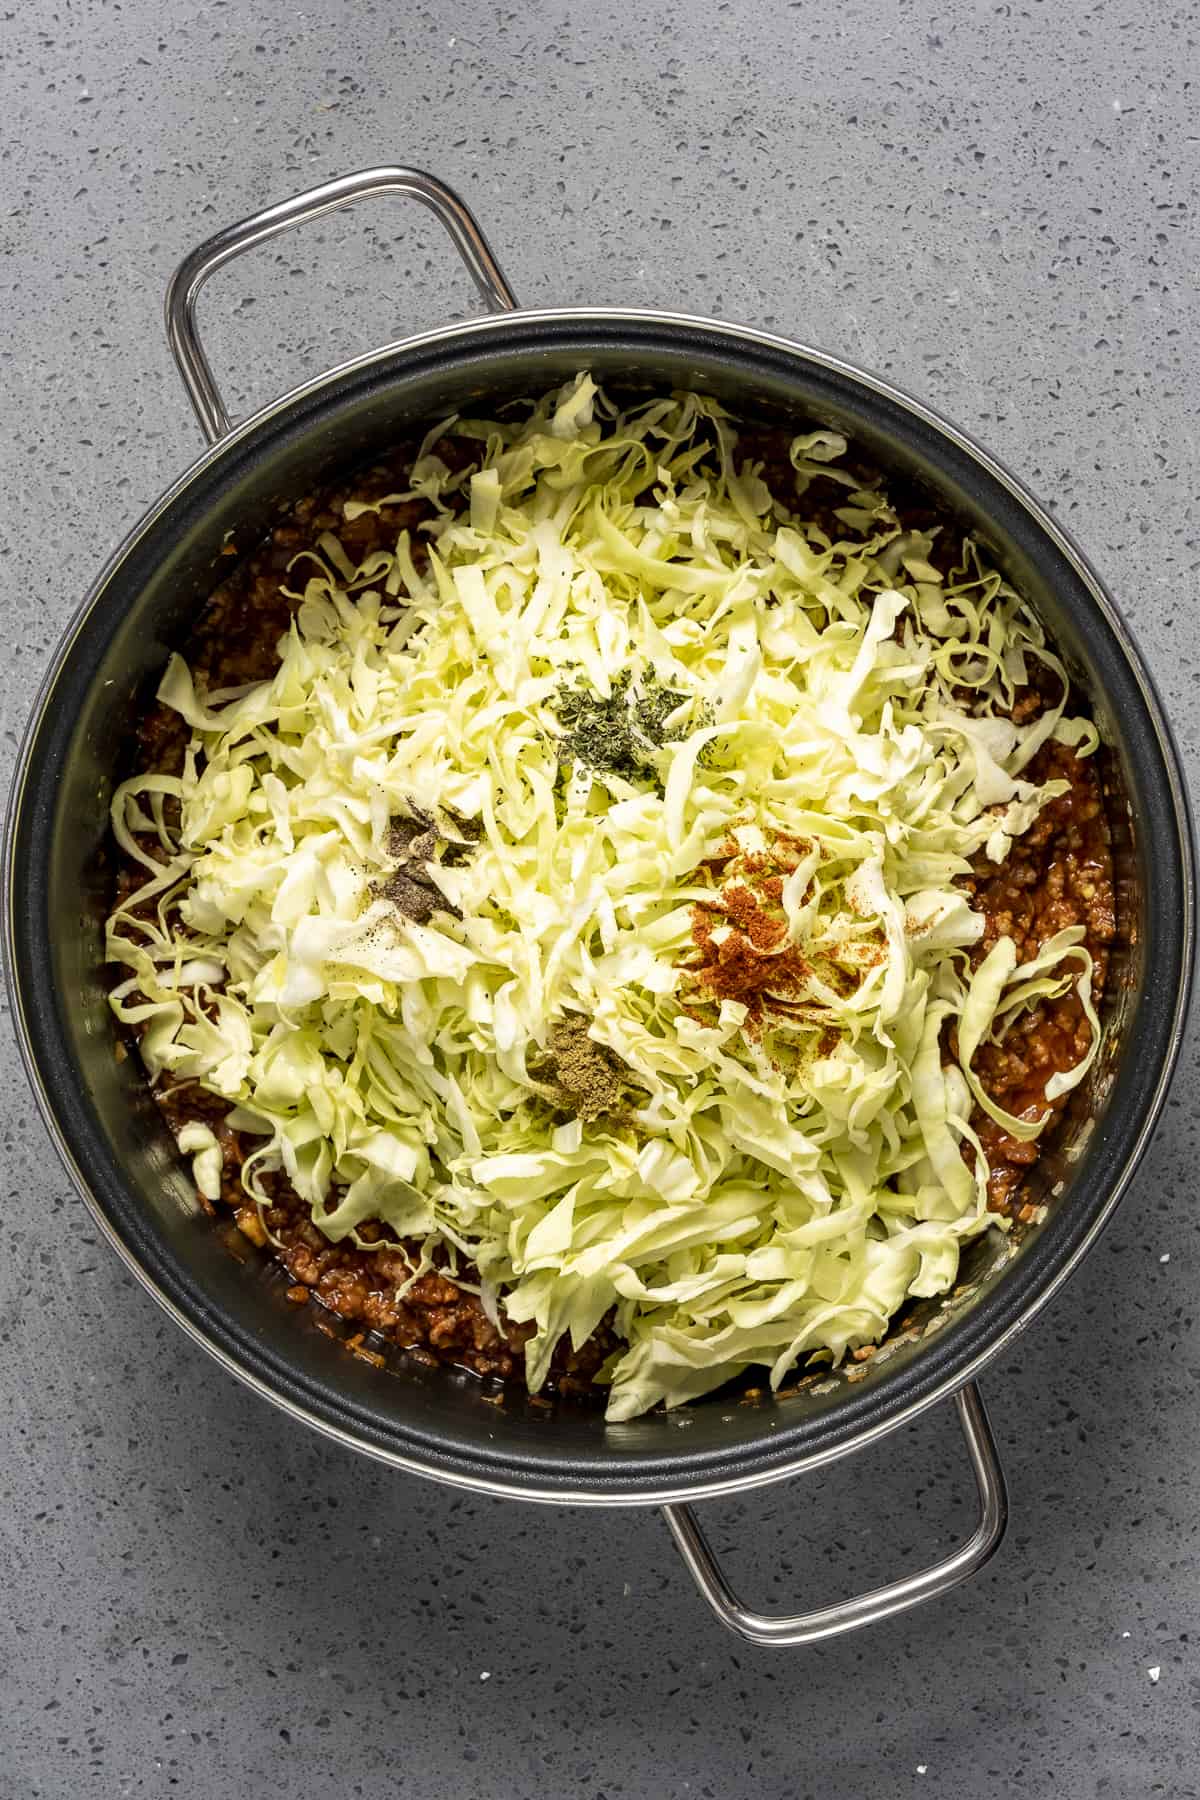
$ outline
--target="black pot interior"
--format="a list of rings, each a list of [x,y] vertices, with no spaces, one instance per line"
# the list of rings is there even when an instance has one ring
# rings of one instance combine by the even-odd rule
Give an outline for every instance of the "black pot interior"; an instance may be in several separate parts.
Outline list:
[[[1017,495],[954,440],[901,402],[815,360],[713,328],[642,319],[515,317],[377,356],[239,434],[170,495],[115,561],[75,628],[32,741],[11,828],[10,965],[38,1072],[63,1146],[132,1260],[210,1346],[317,1423],[432,1472],[543,1494],[635,1499],[749,1477],[838,1448],[948,1385],[1027,1313],[1092,1231],[1138,1154],[1173,1052],[1188,969],[1189,850],[1178,772],[1145,676],[1122,644],[1097,594]],[[197,1212],[187,1172],[130,1059],[118,1060],[101,959],[101,925],[111,900],[105,841],[109,800],[134,716],[196,611],[230,566],[226,543],[247,551],[295,499],[422,424],[541,392],[587,366],[606,386],[633,391],[699,387],[754,422],[835,425],[897,474],[930,489],[1036,606],[1093,703],[1106,747],[1118,877],[1119,943],[1109,990],[1106,1051],[1037,1169],[1033,1198],[1047,1201],[1047,1219],[1018,1242],[994,1234],[971,1245],[957,1290],[942,1304],[922,1303],[872,1363],[817,1377],[776,1398],[723,1392],[680,1412],[607,1428],[598,1413],[491,1394],[472,1376],[394,1353],[383,1368],[354,1356],[282,1297],[287,1281]]]

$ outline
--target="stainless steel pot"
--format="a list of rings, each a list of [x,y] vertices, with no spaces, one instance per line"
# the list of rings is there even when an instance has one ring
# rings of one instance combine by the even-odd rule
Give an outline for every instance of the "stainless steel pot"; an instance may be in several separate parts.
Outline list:
[[[46,1124],[77,1188],[116,1250],[172,1316],[233,1374],[304,1423],[400,1469],[496,1495],[598,1505],[659,1504],[704,1596],[724,1623],[758,1644],[805,1644],[876,1620],[944,1591],[979,1567],[998,1545],[1006,1519],[1005,1487],[975,1379],[1051,1297],[1086,1252],[1125,1190],[1157,1118],[1180,1042],[1192,962],[1194,874],[1189,815],[1178,758],[1150,677],[1115,604],[1065,533],[1006,471],[962,433],[889,385],[832,357],[761,332],[695,317],[606,309],[522,311],[463,202],[424,173],[380,168],[322,186],[221,232],[186,259],[168,289],[167,328],[180,371],[211,446],[140,521],[97,579],[55,655],[21,750],[6,839],[6,966],[21,1048]],[[630,391],[701,387],[759,422],[811,419],[843,430],[900,478],[933,492],[1037,607],[1094,705],[1104,741],[1115,841],[1119,923],[1103,1055],[1034,1176],[1045,1220],[1021,1238],[988,1237],[973,1244],[958,1287],[942,1303],[922,1302],[870,1363],[804,1382],[772,1400],[727,1394],[616,1427],[577,1411],[554,1416],[517,1398],[497,1409],[470,1376],[397,1357],[383,1369],[350,1356],[288,1306],[268,1264],[235,1261],[196,1206],[189,1176],[131,1060],[119,1061],[105,995],[101,927],[110,902],[107,807],[133,717],[228,562],[227,544],[246,552],[290,502],[431,418],[540,392],[587,365],[609,386]],[[492,315],[384,346],[300,387],[232,427],[195,331],[194,301],[210,274],[253,244],[363,197],[405,195],[430,208],[450,234]],[[871,1442],[953,1396],[979,1485],[980,1525],[952,1555],[921,1572],[841,1604],[786,1619],[749,1612],[730,1593],[686,1502],[744,1490],[815,1468]]]

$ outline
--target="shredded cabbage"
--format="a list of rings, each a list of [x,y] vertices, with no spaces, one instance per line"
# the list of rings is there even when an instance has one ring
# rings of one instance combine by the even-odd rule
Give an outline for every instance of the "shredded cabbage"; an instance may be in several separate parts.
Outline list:
[[[1050,735],[1089,752],[1093,726],[1066,713],[1068,678],[1025,603],[969,544],[949,577],[931,563],[932,535],[903,530],[883,495],[860,490],[833,431],[795,439],[796,512],[737,456],[734,424],[714,401],[689,393],[619,412],[586,375],[517,418],[442,423],[477,452],[471,470],[452,475],[427,439],[408,489],[433,503],[424,539],[356,564],[330,532],[292,565],[299,602],[271,681],[207,695],[173,656],[158,693],[193,729],[181,776],[135,776],[113,797],[114,834],[148,877],[108,922],[116,1016],[139,1029],[148,1074],[190,1081],[235,1103],[234,1125],[263,1137],[243,1180],[261,1202],[263,1173],[284,1170],[329,1239],[357,1241],[364,1221],[476,1266],[488,1313],[534,1326],[526,1351],[529,1388],[541,1386],[560,1337],[579,1347],[611,1311],[623,1346],[605,1370],[614,1421],[696,1397],[757,1363],[778,1383],[806,1352],[834,1359],[879,1339],[902,1301],[951,1287],[963,1242],[988,1227],[985,1159],[968,1122],[973,1100],[1018,1137],[1040,1130],[991,1103],[971,1065],[979,1046],[1040,995],[1080,982],[1094,1048],[1050,1098],[1081,1076],[1099,1038],[1081,932],[1063,932],[1023,968],[1006,938],[972,971],[984,920],[957,884],[978,850],[1000,861],[1064,782],[1033,783],[1022,773]],[[622,1098],[593,1116],[553,1074],[552,1031],[566,1022],[585,1034]],[[1036,664],[1056,678],[1062,696],[1026,725],[1007,715]],[[712,973],[738,958],[761,977],[757,1002],[705,985],[703,932]],[[180,1138],[206,1194],[219,1186],[219,1147],[190,1125]],[[767,935],[749,944],[732,917],[739,885],[770,914]],[[836,483],[837,513],[806,524],[804,493],[819,476]],[[624,734],[604,767],[577,747],[616,720]],[[960,1062],[943,1048],[956,1021]]]

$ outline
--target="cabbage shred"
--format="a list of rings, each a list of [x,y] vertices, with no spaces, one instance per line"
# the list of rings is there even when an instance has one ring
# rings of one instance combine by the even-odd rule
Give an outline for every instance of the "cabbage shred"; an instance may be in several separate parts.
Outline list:
[[[266,1172],[283,1171],[329,1240],[359,1242],[367,1220],[458,1270],[473,1263],[487,1309],[531,1326],[525,1374],[536,1391],[564,1334],[579,1347],[610,1313],[622,1345],[605,1370],[612,1421],[684,1402],[761,1363],[775,1386],[809,1352],[833,1359],[878,1340],[905,1298],[941,1294],[954,1283],[962,1244],[988,1227],[986,1160],[968,1120],[976,1103],[1016,1134],[1035,1137],[1045,1120],[1011,1119],[983,1091],[971,1058],[1029,1005],[1078,984],[1093,1048],[1054,1093],[1081,1079],[1099,1040],[1082,927],[1062,931],[1024,966],[1007,938],[973,967],[984,922],[958,884],[978,850],[999,862],[1065,782],[1030,780],[1031,759],[1051,736],[1089,753],[1095,727],[1069,712],[1066,672],[1022,598],[966,543],[955,567],[842,466],[846,443],[830,430],[796,436],[794,495],[771,494],[715,401],[686,393],[621,411],[585,376],[508,422],[447,421],[475,453],[471,468],[452,474],[426,442],[407,491],[433,503],[422,537],[356,565],[331,533],[293,563],[296,610],[271,681],[205,694],[173,656],[158,693],[193,729],[182,775],[139,774],[113,797],[114,834],[147,877],[108,921],[114,1012],[137,1031],[149,1076],[191,1081],[233,1103],[231,1124],[260,1138],[242,1179],[262,1205]],[[1013,699],[1035,674],[1060,697],[1031,722],[1012,722]],[[214,1146],[191,1133],[198,1184],[212,1191]],[[841,503],[806,522],[813,483]]]

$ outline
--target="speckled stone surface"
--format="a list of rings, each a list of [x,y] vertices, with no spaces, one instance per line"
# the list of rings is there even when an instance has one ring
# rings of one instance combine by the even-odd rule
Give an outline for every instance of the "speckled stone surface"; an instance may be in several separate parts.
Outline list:
[[[844,0],[408,6],[25,0],[0,14],[0,574],[5,765],[53,642],[105,553],[199,447],[158,326],[163,281],[195,238],[268,199],[377,160],[417,161],[457,184],[479,212],[522,298],[676,306],[771,325],[887,372],[975,430],[1055,507],[1091,551],[1140,634],[1200,786],[1195,234],[1197,13],[1187,6]],[[180,1335],[97,1240],[51,1153],[6,1035],[0,1082],[5,1252],[0,1267],[0,1787],[3,1800],[170,1795],[216,1800],[296,1796],[765,1798],[1200,1795],[1198,1070],[1193,1036],[1160,1131],[1117,1220],[1078,1278],[984,1383],[1013,1486],[1014,1522],[1002,1554],[981,1578],[934,1607],[817,1652],[755,1652],[722,1633],[689,1588],[659,1519],[469,1500],[338,1452],[245,1393]],[[201,308],[216,363],[238,408],[351,351],[464,309],[467,285],[424,219],[384,207],[281,242],[216,282]],[[970,1478],[949,1417],[934,1415],[862,1458],[706,1516],[738,1579],[765,1604],[827,1599],[945,1548],[970,1522]]]

